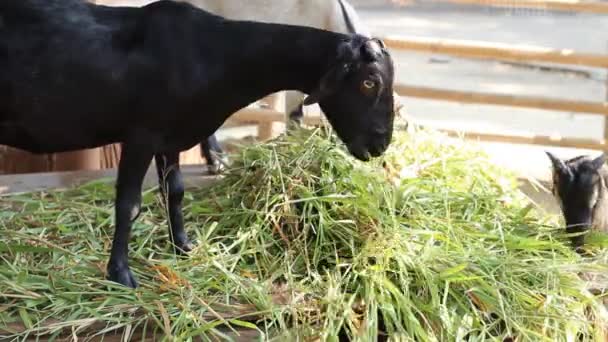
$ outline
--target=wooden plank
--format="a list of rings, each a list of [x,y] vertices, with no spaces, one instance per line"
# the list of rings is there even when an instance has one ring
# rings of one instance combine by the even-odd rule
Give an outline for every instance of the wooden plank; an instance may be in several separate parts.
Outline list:
[[[601,14],[608,14],[608,4],[606,3],[594,1],[584,1],[570,0],[566,1],[550,0],[433,0],[436,2],[445,2],[466,5],[473,5],[497,7],[508,8],[525,8],[542,10],[565,11],[590,13]]]
[[[567,49],[554,49],[542,47],[521,46],[515,45],[476,41],[460,40],[453,40],[424,37],[414,37],[390,35],[382,38],[385,43],[389,48],[422,52],[443,54],[460,57],[483,59],[491,59],[522,62],[528,62],[532,61],[603,68],[608,68],[608,55],[575,52],[575,51]]]
[[[80,331],[76,335],[72,335],[71,331],[67,331],[54,341],[74,341],[75,336],[87,341],[112,342],[121,342],[125,341],[124,333],[126,329],[119,329],[115,331],[106,333],[102,336],[92,337],[96,331],[100,331],[106,328],[106,324],[102,323],[93,323],[86,330]],[[245,342],[258,340],[262,336],[257,330],[242,328],[235,326],[230,329],[221,325],[217,327],[220,332],[228,336],[235,342]],[[136,329],[130,337],[129,341],[157,341],[167,336],[158,331],[155,337],[150,336],[152,332],[148,332],[146,337],[141,329]],[[0,327],[0,341],[4,341],[2,338],[3,335],[8,336],[27,331],[27,328],[21,324],[14,323],[4,327]],[[26,341],[46,340],[44,336],[36,336],[30,333],[30,337]],[[192,341],[204,341],[199,337],[194,337]],[[149,325],[154,326],[157,322],[150,321]],[[229,319],[232,317],[224,317],[224,319]],[[208,320],[216,319],[213,317]]]
[[[469,140],[475,140],[491,142],[496,142],[516,144],[522,144],[539,145],[571,148],[575,148],[604,151],[608,151],[608,146],[605,141],[602,141],[586,139],[566,138],[531,135],[525,136],[515,136],[507,135],[472,132],[463,132],[454,130],[442,129],[438,130],[454,137],[462,137]]]
[[[53,166],[53,155],[36,155],[17,149],[11,148],[7,146],[0,146],[0,174],[22,173],[30,171],[39,172],[50,171]]]
[[[503,106],[533,108],[547,110],[599,114],[604,116],[608,116],[608,103],[590,102],[584,101],[562,100],[549,98],[526,96],[502,95],[491,93],[472,92],[412,86],[400,84],[394,87],[395,91],[402,96],[473,104],[498,105]]]
[[[55,153],[55,164],[53,170],[54,171],[89,170],[98,170],[101,166],[102,151],[101,148],[95,148],[91,149],[87,149],[69,152],[59,153]]]
[[[608,117],[604,117],[604,139],[607,140],[608,140]],[[604,88],[605,94],[604,99],[607,103],[608,101],[608,77],[606,77],[604,81]],[[607,42],[607,46],[608,48],[608,44]]]
[[[285,115],[284,113],[268,109],[256,108],[245,108],[232,115],[227,121],[227,123],[252,122],[285,122]],[[303,119],[303,123],[306,125],[318,125],[326,121],[320,116],[306,115]]]
[[[104,169],[104,170],[56,172],[35,173],[11,175],[0,175],[0,196],[13,193],[18,193],[49,190],[57,190],[70,188],[93,181],[100,180],[105,180],[112,183],[116,178],[117,169]],[[183,165],[181,169],[186,187],[190,188],[195,187],[207,186],[221,178],[217,176],[210,176],[205,174],[206,167],[199,165]],[[157,185],[157,179],[155,167],[153,164],[149,169],[144,180],[144,187],[148,188]]]

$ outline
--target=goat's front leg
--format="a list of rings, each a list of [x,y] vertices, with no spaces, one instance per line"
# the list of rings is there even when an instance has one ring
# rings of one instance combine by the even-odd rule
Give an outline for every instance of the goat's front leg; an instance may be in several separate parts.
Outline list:
[[[179,153],[170,153],[172,154],[156,155],[155,158],[161,192],[169,213],[169,233],[171,241],[177,253],[186,253],[192,250],[193,246],[188,238],[184,228],[182,209],[182,202],[184,195],[184,186],[179,164]]]
[[[578,253],[582,255],[584,255],[586,252],[584,248],[585,242],[585,235],[579,235],[571,237],[570,237],[572,248]],[[573,234],[576,233],[580,233],[584,231],[583,229],[567,229],[567,233]]]
[[[137,287],[137,283],[135,278],[129,268],[128,263],[128,245],[132,223],[138,216],[140,211],[142,183],[154,153],[149,153],[138,146],[134,146],[124,143],[119,164],[118,177],[116,187],[115,214],[115,231],[110,258],[108,265],[108,278],[123,285],[133,288]]]

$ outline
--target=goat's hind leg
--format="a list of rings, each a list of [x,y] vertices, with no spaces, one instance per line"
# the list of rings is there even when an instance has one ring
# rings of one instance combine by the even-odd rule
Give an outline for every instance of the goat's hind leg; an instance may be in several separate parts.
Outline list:
[[[143,180],[154,154],[149,152],[137,145],[124,144],[121,152],[116,189],[115,212],[116,221],[115,226],[115,231],[110,258],[108,265],[108,278],[111,280],[132,288],[137,287],[137,283],[128,265],[128,245],[132,223],[137,218],[139,214],[141,203],[141,193]]]
[[[224,167],[223,163],[227,162],[226,158],[221,157],[224,153],[219,144],[215,135],[212,135],[204,141],[200,143],[201,152],[207,163],[209,173],[215,175],[219,174],[223,171]]]
[[[181,254],[189,252],[193,249],[193,245],[188,238],[184,228],[182,209],[182,203],[184,195],[184,186],[181,172],[179,166],[179,153],[169,153],[155,156],[156,165],[162,197],[168,210],[169,218],[169,233],[171,241],[175,249],[176,253]]]
[[[304,97],[302,93],[293,91],[285,91],[286,103],[286,108],[288,112],[287,125],[287,131],[291,130],[295,128],[301,127],[303,119],[304,113],[304,107],[303,103]]]
[[[287,129],[290,130],[301,127],[303,119],[304,114],[303,111],[303,104],[300,104],[289,113]]]

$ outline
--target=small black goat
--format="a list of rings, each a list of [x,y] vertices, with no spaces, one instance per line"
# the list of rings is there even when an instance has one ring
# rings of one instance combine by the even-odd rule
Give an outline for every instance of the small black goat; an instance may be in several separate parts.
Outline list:
[[[384,153],[391,141],[394,117],[393,82],[394,72],[392,59],[381,41],[357,35],[348,35],[306,27],[225,19],[184,3],[164,0],[141,7],[106,7],[79,0],[0,0],[0,144],[36,153],[51,153],[91,148],[113,143],[123,143],[116,185],[116,227],[108,268],[108,278],[132,288],[138,285],[128,266],[128,243],[132,222],[139,216],[142,180],[154,158],[160,180],[166,183],[171,238],[177,252],[188,252],[193,248],[184,230],[181,206],[184,190],[178,159],[179,152],[191,148],[218,129],[230,115],[254,101],[281,90],[297,90],[309,95],[304,104],[318,103],[352,155],[364,161]]]
[[[561,160],[549,152],[546,152],[552,163],[553,185],[552,191],[560,205],[566,224],[567,233],[582,233],[590,229],[608,231],[608,168],[604,165],[607,157],[603,154],[595,158],[580,156],[566,160]],[[584,243],[584,234],[571,237],[572,246],[578,250]]]

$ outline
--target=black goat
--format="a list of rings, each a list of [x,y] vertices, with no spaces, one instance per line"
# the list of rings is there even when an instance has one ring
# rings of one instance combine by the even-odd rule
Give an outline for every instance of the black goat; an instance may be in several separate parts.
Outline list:
[[[580,156],[566,160],[561,160],[549,152],[546,152],[552,163],[553,185],[552,191],[560,205],[566,224],[567,233],[582,233],[592,228],[608,232],[608,168],[604,165],[607,157],[603,154],[595,158]],[[571,237],[572,246],[578,250],[584,243],[584,234]]]
[[[243,18],[252,18],[257,21],[278,23],[285,22],[305,23],[309,26],[338,32],[367,35],[367,29],[358,24],[359,18],[353,7],[345,0],[336,0],[340,15],[332,11],[334,7],[330,0],[298,2],[285,3],[285,0],[278,0],[271,2],[265,0],[260,2],[250,1],[248,8],[244,9],[243,5],[238,7],[231,3],[219,7],[223,9],[221,14],[230,18]],[[216,135],[212,135],[200,143],[201,153],[207,162],[210,173],[217,174],[221,171],[223,164],[227,162],[226,156],[221,157],[224,153],[217,141]],[[291,18],[287,15],[276,16],[276,9],[282,6],[300,9],[304,6],[309,6],[317,11],[315,19],[304,17],[296,11],[286,11],[282,13],[291,13]],[[304,115],[303,103],[299,103],[288,115],[287,130],[300,126]],[[212,0],[187,0],[192,4],[203,9],[207,6],[218,7],[218,1]],[[271,10],[265,9],[252,12],[258,6],[270,6]],[[311,13],[310,9],[302,12]],[[238,12],[232,13],[238,8]],[[357,33],[357,27],[361,32]]]
[[[184,230],[181,206],[184,190],[178,162],[179,152],[190,148],[215,132],[232,113],[259,99],[281,90],[298,90],[308,95],[305,104],[318,103],[352,155],[364,161],[384,153],[391,141],[394,121],[393,84],[394,71],[392,59],[380,40],[290,25],[228,20],[184,3],[164,0],[139,8],[101,6],[78,0],[0,0],[0,144],[36,153],[54,153],[96,147],[113,143],[123,143],[116,185],[116,227],[108,268],[108,278],[130,287],[136,287],[137,283],[128,266],[128,243],[132,222],[139,214],[143,178],[153,158],[161,181],[166,182],[171,238],[177,252],[188,252],[193,247]]]

